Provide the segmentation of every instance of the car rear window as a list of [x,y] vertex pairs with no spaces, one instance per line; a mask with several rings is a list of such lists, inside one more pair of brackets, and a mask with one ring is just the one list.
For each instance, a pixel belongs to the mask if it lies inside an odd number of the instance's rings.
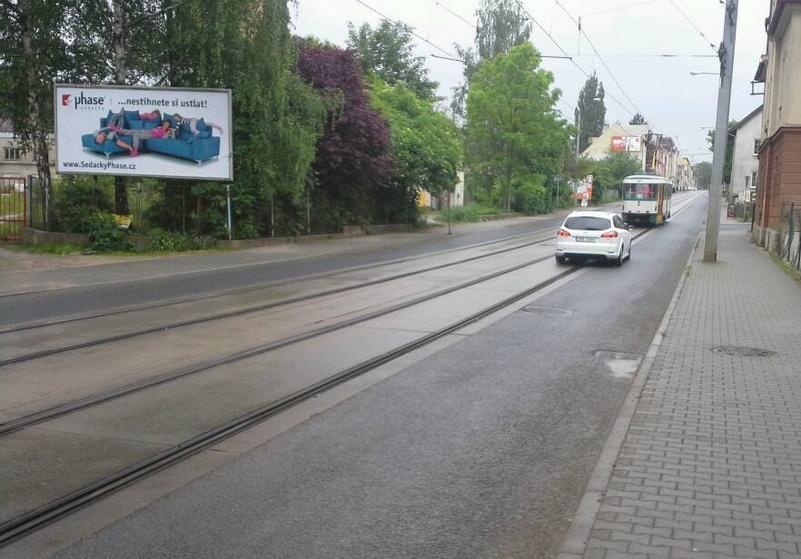
[[578,216],[574,217],[568,217],[565,222],[564,226],[569,229],[588,230],[595,230],[599,231],[611,228],[611,224],[609,218],[586,216]]

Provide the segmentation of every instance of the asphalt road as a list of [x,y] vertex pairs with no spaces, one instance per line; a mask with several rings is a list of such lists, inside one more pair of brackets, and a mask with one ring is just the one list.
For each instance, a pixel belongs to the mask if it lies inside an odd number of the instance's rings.
[[670,301],[702,226],[706,206],[700,201],[633,245],[633,258],[621,268],[591,265],[574,279],[484,329],[411,366],[269,441],[244,457],[223,466],[55,555],[58,559],[129,558],[279,558],[283,559],[424,558],[553,558],[559,548],[636,370],[636,356],[644,356]]
[[[371,236],[350,239],[291,244],[244,251],[186,254],[163,258],[125,258],[116,263],[102,256],[82,258],[79,266],[69,258],[49,257],[39,270],[29,262],[29,256],[0,251],[0,326],[110,309],[289,280],[296,278],[451,250],[537,230],[553,232],[562,220],[554,216],[540,216],[488,223],[455,225],[451,236],[444,227],[428,232]],[[104,264],[94,266],[93,258]],[[8,298],[1,295],[16,293]]]

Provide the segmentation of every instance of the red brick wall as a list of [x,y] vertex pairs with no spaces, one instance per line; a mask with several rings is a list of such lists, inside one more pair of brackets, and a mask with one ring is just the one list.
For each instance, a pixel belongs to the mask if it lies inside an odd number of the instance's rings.
[[781,217],[790,211],[791,203],[797,208],[801,208],[801,127],[783,127],[771,138],[766,143],[759,155],[759,170],[756,213],[755,218],[757,226],[766,229],[778,230]]

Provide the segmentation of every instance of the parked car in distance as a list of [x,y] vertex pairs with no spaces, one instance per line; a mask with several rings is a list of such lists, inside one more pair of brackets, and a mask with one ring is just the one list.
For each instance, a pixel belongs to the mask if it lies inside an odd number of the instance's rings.
[[618,266],[622,266],[623,261],[631,258],[631,226],[624,223],[620,215],[611,212],[582,210],[573,212],[567,216],[556,234],[556,244],[555,259],[558,264],[562,264],[568,259],[579,261],[592,259],[612,262]]

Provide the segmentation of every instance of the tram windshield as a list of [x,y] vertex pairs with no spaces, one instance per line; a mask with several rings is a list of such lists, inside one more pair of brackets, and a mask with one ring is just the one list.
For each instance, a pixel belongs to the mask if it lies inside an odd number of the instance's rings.
[[658,194],[659,185],[655,184],[640,183],[636,184],[624,184],[625,200],[653,200],[657,198]]

